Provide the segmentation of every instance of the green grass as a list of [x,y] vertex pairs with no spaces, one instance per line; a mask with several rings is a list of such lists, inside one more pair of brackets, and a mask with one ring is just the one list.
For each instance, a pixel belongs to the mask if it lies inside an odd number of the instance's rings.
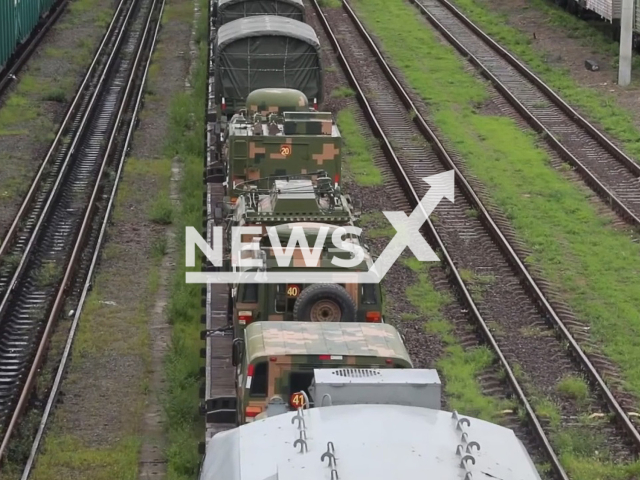
[[168,225],[172,223],[173,219],[173,208],[170,199],[167,197],[158,197],[153,205],[152,209],[150,213],[150,220],[157,224],[162,225]]
[[62,478],[90,478],[94,480],[138,480],[138,454],[141,443],[140,439],[135,437],[125,437],[114,446],[99,448],[88,448],[78,439],[69,435],[49,435],[47,439],[45,451],[38,458],[38,467],[32,476],[33,480],[58,480]]
[[24,122],[34,119],[39,115],[39,111],[38,107],[32,104],[20,91],[20,83],[16,91],[8,98],[0,110],[0,135],[4,135],[14,133],[15,135],[18,126]]
[[[199,401],[198,390],[201,382],[199,372],[202,362],[199,356],[199,350],[203,345],[199,335],[200,330],[201,300],[200,285],[185,284],[185,263],[180,260],[172,281],[168,312],[172,328],[171,347],[166,359],[166,366],[168,394],[164,401],[164,407],[168,418],[167,427],[169,442],[167,453],[169,480],[192,479],[196,477],[200,457],[198,453],[198,442],[204,439],[203,421],[198,412]],[[202,40],[199,44],[199,59],[193,82],[194,88],[192,93],[180,93],[173,98],[170,107],[170,127],[165,152],[168,159],[179,155],[183,160],[183,175],[180,188],[181,204],[175,220],[178,243],[177,251],[184,252],[185,226],[194,226],[199,229],[202,223],[202,160],[204,156],[204,107],[206,75],[206,44]],[[207,16],[202,14],[200,21],[206,24]],[[205,11],[205,1],[200,2],[201,11]]]
[[[600,342],[605,354],[618,363],[630,390],[640,396],[640,306],[636,299],[640,297],[640,246],[631,240],[630,233],[612,228],[608,219],[601,218],[590,200],[591,194],[586,188],[576,185],[551,168],[545,151],[537,147],[535,135],[522,132],[511,119],[478,114],[476,107],[488,98],[488,86],[464,71],[464,61],[458,58],[451,47],[440,44],[413,8],[400,0],[361,0],[356,2],[356,8],[381,41],[387,53],[401,69],[411,85],[428,103],[433,117],[443,135],[465,159],[471,173],[482,182],[533,252],[526,260],[528,264],[540,267],[545,277],[553,282],[576,313],[590,324],[593,337]],[[564,461],[568,468],[576,468],[571,451]],[[611,471],[611,478],[616,478],[616,469],[605,462],[600,466]],[[619,121],[608,106],[611,122]],[[577,476],[588,480],[596,476]]]
[[[455,4],[473,21],[494,39],[522,60],[558,93],[566,100],[584,110],[588,116],[600,124],[606,132],[622,141],[630,154],[636,157],[640,156],[640,132],[634,125],[631,113],[620,106],[614,96],[591,88],[581,87],[572,79],[568,70],[551,66],[546,62],[544,53],[535,50],[528,35],[510,26],[504,21],[504,17],[491,11],[491,6],[476,0],[456,0]],[[601,37],[586,29],[586,25],[579,26],[580,20],[556,10],[556,14],[548,16],[553,24],[569,29],[583,37],[591,36],[596,41],[599,49],[617,59],[616,45],[605,47],[606,42],[600,41]],[[533,5],[538,9],[546,0],[534,0]]]
[[343,138],[344,148],[343,162],[356,183],[363,186],[372,186],[383,185],[382,176],[379,170],[374,164],[370,154],[372,147],[371,142],[365,139],[360,128],[356,122],[353,112],[349,109],[342,109],[337,116],[337,123]]
[[484,346],[465,350],[458,342],[453,332],[453,326],[442,314],[442,309],[453,300],[450,296],[436,291],[430,281],[427,272],[433,265],[428,266],[414,258],[403,263],[418,274],[418,281],[406,289],[406,296],[409,301],[427,320],[424,325],[425,332],[439,338],[444,345],[444,355],[436,362],[436,368],[445,380],[445,391],[450,409],[454,409],[465,415],[474,416],[488,421],[499,422],[500,411],[513,408],[512,402],[500,400],[483,394],[476,377],[491,366],[495,359],[491,351]]
[[343,98],[352,97],[356,94],[355,93],[352,89],[348,87],[343,86],[333,90],[331,93],[331,97],[334,98]]
[[587,383],[581,378],[569,376],[562,379],[556,386],[556,390],[562,395],[575,400],[580,403],[586,402],[589,393]]
[[318,0],[319,5],[324,8],[340,8],[341,6],[341,1],[339,0]]

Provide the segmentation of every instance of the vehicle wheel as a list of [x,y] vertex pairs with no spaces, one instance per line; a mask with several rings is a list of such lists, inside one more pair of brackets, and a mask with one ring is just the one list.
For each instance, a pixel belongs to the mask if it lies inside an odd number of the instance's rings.
[[356,305],[344,288],[336,284],[314,284],[303,290],[296,302],[293,309],[293,321],[332,322],[352,322],[356,321]]

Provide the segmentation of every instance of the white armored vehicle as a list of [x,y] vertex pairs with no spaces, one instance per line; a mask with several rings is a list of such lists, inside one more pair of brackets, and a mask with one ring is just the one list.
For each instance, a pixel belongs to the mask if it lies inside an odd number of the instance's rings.
[[404,480],[416,478],[434,480],[541,480],[527,451],[511,430],[482,420],[440,410],[440,382],[436,370],[394,369],[366,369],[354,368],[314,369],[314,380],[309,390],[312,402],[303,391],[295,400],[302,405],[296,412],[280,407],[286,399],[272,398],[262,419],[217,434],[208,440],[199,480]]

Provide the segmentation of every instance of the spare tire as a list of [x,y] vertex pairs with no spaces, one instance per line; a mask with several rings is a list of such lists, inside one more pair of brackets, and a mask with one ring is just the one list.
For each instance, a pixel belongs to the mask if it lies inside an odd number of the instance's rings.
[[344,288],[337,284],[314,284],[304,289],[296,301],[293,310],[293,321],[328,322],[356,322],[356,305],[350,296]]

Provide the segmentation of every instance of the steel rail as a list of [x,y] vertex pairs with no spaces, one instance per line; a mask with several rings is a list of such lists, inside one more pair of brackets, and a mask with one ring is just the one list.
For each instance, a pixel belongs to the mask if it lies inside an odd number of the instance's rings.
[[[444,261],[448,265],[450,274],[454,277],[454,281],[460,290],[463,300],[479,326],[485,338],[498,357],[500,363],[505,370],[507,379],[524,407],[528,417],[543,448],[551,461],[553,468],[563,480],[569,480],[539,421],[525,395],[509,364],[479,311],[445,246],[430,219],[426,215],[427,235],[443,253]],[[385,133],[378,122],[371,106],[345,56],[336,37],[316,0],[311,0],[314,7],[347,77],[348,81],[357,94],[357,98],[374,134],[381,142],[381,146],[397,179],[405,193],[410,204],[414,208],[421,205],[419,197]],[[459,185],[466,182],[457,168],[453,166],[456,181]],[[353,12],[344,0],[343,5],[347,12]]]
[[[63,353],[45,409],[25,467],[20,480],[28,480],[35,462],[44,433],[52,410],[57,400],[75,336],[82,311],[89,291],[92,284],[93,275],[101,253],[101,249],[106,237],[106,233],[121,177],[127,153],[136,125],[136,121],[140,108],[150,65],[152,60],[152,55],[156,45],[161,23],[159,20],[156,25],[144,71],[126,138],[124,142],[114,183],[112,188],[99,235],[88,272],[67,339]],[[166,0],[162,0],[158,16],[161,20],[164,11]]]
[[468,198],[478,210],[484,220],[486,226],[521,279],[526,286],[532,298],[562,336],[567,342],[592,381],[598,386],[604,396],[607,403],[623,427],[633,440],[636,447],[640,449],[640,434],[619,404],[602,378],[541,290],[516,252],[502,233],[481,201],[455,164],[435,134],[430,128],[391,69],[351,7],[343,0],[343,6],[349,16],[353,19],[384,71],[387,77],[407,108],[411,109],[415,115],[413,120],[432,145],[447,168],[454,169],[459,185]]
[[[456,175],[456,183],[470,203],[478,210],[485,226],[526,285],[537,306],[541,309],[563,335],[597,384],[605,395],[610,406],[635,440],[639,440],[638,433],[582,350],[546,299],[529,273],[482,203],[450,157],[445,149],[412,102],[409,96],[393,73],[373,41],[349,4],[343,0],[343,8],[354,23],[384,72],[390,83],[405,105],[413,114],[413,121],[424,135],[445,167],[454,170]],[[493,336],[488,328],[431,221],[427,219],[427,234],[442,252],[454,281],[461,292],[464,300],[486,339],[496,353],[502,366],[506,370],[508,380],[523,405],[541,444],[551,460],[555,471],[563,480],[568,478],[514,374]],[[357,93],[357,97],[374,133],[380,140],[392,168],[413,207],[419,205],[420,199],[380,125],[341,48],[337,39],[316,0],[311,0],[314,6],[352,87]]]
[[[544,135],[545,139],[563,159],[575,167],[588,185],[630,224],[640,228],[640,218],[635,214],[608,188],[589,169],[583,162],[569,151],[538,118],[525,106],[518,99],[505,84],[501,81],[473,54],[418,0],[410,0],[436,29],[464,56],[479,69],[482,75],[489,80],[500,93],[525,119],[534,130]],[[437,0],[489,47],[525,78],[547,98],[573,121],[602,148],[636,177],[640,177],[640,165],[624,153],[562,99],[546,84],[523,64],[481,30],[450,3],[446,0]]]
[[[120,31],[113,49],[110,54],[97,86],[93,92],[90,102],[75,133],[72,143],[67,152],[62,166],[35,227],[30,236],[29,241],[24,251],[7,289],[4,293],[0,302],[0,324],[4,317],[9,301],[15,288],[24,271],[34,246],[38,239],[44,225],[44,221],[52,207],[59,192],[67,171],[74,157],[75,150],[87,127],[90,119],[105,85],[107,77],[115,63],[119,49],[125,37],[126,27],[131,18],[137,1],[133,1],[123,20],[123,27]],[[39,186],[40,176],[53,153],[59,136],[54,142],[44,163],[32,186],[30,191],[0,249],[0,256],[6,253],[17,233]],[[120,19],[118,13],[125,0],[122,0],[111,24],[115,25]],[[101,56],[101,49],[94,60],[93,66]],[[76,101],[81,97],[83,92],[81,91]],[[62,134],[63,130],[61,128],[58,135]]]
[[94,72],[104,49],[118,21],[121,17],[119,13],[127,0],[120,0],[111,22],[79,88],[72,102],[68,108],[66,114],[47,154],[37,173],[27,194],[12,224],[6,234],[0,247],[0,258],[6,253],[17,232],[38,189],[45,171],[53,157],[56,148],[60,142],[63,136],[63,132],[68,128],[72,117],[76,110]]
[[[0,460],[3,457],[12,434],[26,405],[32,386],[36,379],[40,365],[44,357],[50,336],[66,297],[67,289],[71,282],[79,260],[82,254],[85,240],[91,226],[96,206],[104,185],[101,181],[109,162],[110,155],[115,143],[119,126],[126,108],[143,50],[149,31],[157,0],[153,0],[146,22],[143,36],[138,45],[138,49],[134,63],[131,68],[125,92],[121,100],[120,106],[99,171],[96,177],[96,183],[94,187],[63,279],[58,289],[54,304],[46,322],[46,326],[28,376],[17,405],[14,410],[11,420],[0,445]],[[133,2],[128,14],[127,20],[137,3]],[[119,41],[112,53],[110,59],[118,51]],[[46,215],[45,211],[40,219],[41,223]],[[91,111],[89,107],[85,121]],[[125,28],[121,32],[124,37]],[[96,88],[96,95],[100,89],[100,88]],[[79,132],[77,139],[81,136]],[[105,68],[105,73],[109,70]]]
[[70,0],[58,0],[50,9],[46,18],[44,18],[35,26],[26,42],[16,49],[5,66],[0,72],[0,98],[11,84],[11,80],[15,79],[15,75],[19,72],[29,59],[46,34],[56,22],[66,7]]

